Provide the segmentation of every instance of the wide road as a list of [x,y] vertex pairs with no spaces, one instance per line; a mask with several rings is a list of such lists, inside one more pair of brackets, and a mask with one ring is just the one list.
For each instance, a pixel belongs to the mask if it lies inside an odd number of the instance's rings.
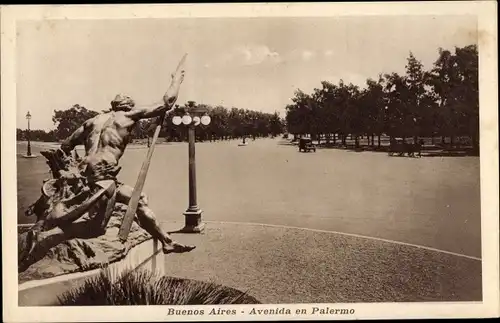
[[[479,157],[434,157],[412,158],[390,157],[385,153],[359,152],[320,148],[316,153],[298,153],[296,146],[282,145],[280,139],[261,139],[249,142],[247,147],[239,147],[237,141],[213,143],[198,143],[196,152],[197,164],[198,202],[204,211],[203,218],[208,221],[245,222],[271,224],[349,233],[425,246],[481,258],[480,219],[480,190]],[[186,143],[157,145],[152,161],[145,187],[151,205],[160,220],[183,220],[182,212],[188,207],[188,156]],[[26,159],[19,157],[26,149],[25,143],[18,143],[18,218],[20,223],[31,222],[22,213],[38,196],[42,179],[50,177],[44,158]],[[134,185],[148,148],[132,146],[124,155],[121,163],[123,167],[118,180]],[[35,142],[33,150],[36,154],[39,149]]]

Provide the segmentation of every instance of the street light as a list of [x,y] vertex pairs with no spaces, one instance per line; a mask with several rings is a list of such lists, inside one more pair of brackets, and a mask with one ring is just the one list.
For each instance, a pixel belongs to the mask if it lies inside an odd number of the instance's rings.
[[201,123],[206,126],[206,125],[210,124],[211,120],[210,116],[206,115],[205,115],[201,117]]
[[187,114],[182,117],[182,123],[187,126],[191,124],[192,122],[192,117],[188,114]]
[[181,232],[188,233],[201,233],[204,228],[201,218],[202,211],[199,207],[197,203],[196,165],[195,158],[195,127],[201,124],[205,126],[210,124],[211,120],[207,114],[208,110],[203,107],[193,107],[183,116],[174,116],[172,119],[172,123],[177,126],[183,124],[188,127],[188,135],[189,177],[189,205],[187,209],[183,214],[185,215],[185,227],[179,231]]
[[34,155],[32,155],[31,151],[30,134],[30,121],[32,117],[29,111],[28,111],[26,115],[26,118],[28,122],[27,137],[27,154],[23,157],[30,158],[37,157]]

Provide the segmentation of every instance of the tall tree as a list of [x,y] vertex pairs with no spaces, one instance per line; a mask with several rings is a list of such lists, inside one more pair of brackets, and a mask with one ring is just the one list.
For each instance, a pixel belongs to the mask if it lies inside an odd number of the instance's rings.
[[273,137],[283,133],[284,127],[283,121],[280,116],[278,112],[273,113],[275,114],[269,115],[268,116],[269,131]]
[[406,127],[413,136],[415,144],[417,140],[418,135],[423,133],[421,116],[426,113],[422,110],[426,109],[425,103],[426,103],[425,97],[426,93],[425,84],[425,74],[422,63],[416,59],[411,51],[407,60],[405,81],[408,92],[407,103],[406,119],[404,123]]
[[474,148],[478,151],[479,143],[479,102],[478,79],[478,58],[477,47],[473,45],[461,48],[455,48],[454,54],[447,50],[439,49],[439,56],[432,69],[428,74],[428,82],[439,108],[437,115],[439,122],[437,126],[442,136],[450,136],[452,145],[456,135],[468,135],[472,137]]
[[378,80],[368,79],[366,83],[367,87],[361,93],[360,101],[362,116],[365,119],[364,128],[367,134],[372,136],[372,146],[374,146],[374,135],[378,135],[378,146],[380,149],[381,142],[380,137],[384,130],[384,116],[386,104],[386,100],[384,90],[384,79],[380,74]]
[[406,127],[408,112],[409,90],[404,76],[402,76],[397,73],[385,74],[385,88],[387,104],[385,110],[386,132],[392,137],[397,136],[406,137],[409,133]]
[[97,115],[98,112],[86,109],[86,108],[78,104],[74,104],[70,109],[64,110],[55,110],[52,119],[53,122],[56,126],[56,134],[58,139],[63,139],[67,137],[72,133],[79,127],[87,120]]

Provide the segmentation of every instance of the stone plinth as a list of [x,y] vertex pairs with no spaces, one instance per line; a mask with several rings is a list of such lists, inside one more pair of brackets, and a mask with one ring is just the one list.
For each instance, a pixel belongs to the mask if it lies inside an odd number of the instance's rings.
[[[118,237],[118,232],[122,218],[126,210],[126,205],[118,203],[103,235],[86,239],[75,238],[61,243],[51,249],[43,258],[32,264],[25,270],[19,273],[19,283],[35,280],[44,279],[71,273],[91,270],[115,262],[124,258],[128,253],[130,249],[144,241],[151,239],[151,236],[136,223],[134,222],[126,243],[122,244]],[[20,232],[20,244],[23,240],[23,233]]]

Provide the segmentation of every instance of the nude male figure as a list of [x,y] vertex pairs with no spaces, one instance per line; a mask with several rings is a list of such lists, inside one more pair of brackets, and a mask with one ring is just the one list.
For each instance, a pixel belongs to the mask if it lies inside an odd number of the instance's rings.
[[[70,154],[77,145],[84,144],[86,154],[79,166],[80,172],[90,184],[105,180],[113,180],[117,183],[116,201],[127,205],[133,192],[133,187],[116,182],[116,176],[121,168],[118,164],[129,142],[131,133],[139,120],[157,117],[166,114],[170,114],[174,111],[173,107],[178,95],[180,86],[184,78],[184,70],[172,76],[172,84],[163,97],[163,103],[154,104],[149,106],[136,107],[134,102],[130,97],[118,94],[111,103],[111,111],[100,114],[88,120],[61,144],[61,148],[66,154]],[[146,196],[143,192],[136,213],[136,220],[145,230],[162,243],[163,252],[185,252],[193,250],[195,246],[187,246],[174,241],[161,229],[153,211],[149,208]]]

